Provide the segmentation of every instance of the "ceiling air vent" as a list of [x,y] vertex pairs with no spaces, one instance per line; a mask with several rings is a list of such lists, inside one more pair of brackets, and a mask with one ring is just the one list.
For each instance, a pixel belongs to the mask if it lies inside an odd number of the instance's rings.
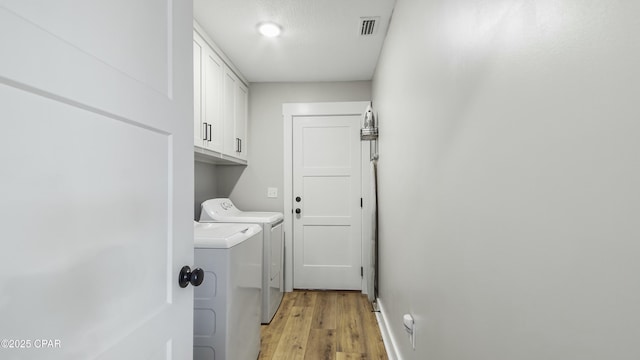
[[361,17],[360,19],[359,30],[361,36],[365,36],[374,35],[377,33],[377,22],[379,21],[379,17]]

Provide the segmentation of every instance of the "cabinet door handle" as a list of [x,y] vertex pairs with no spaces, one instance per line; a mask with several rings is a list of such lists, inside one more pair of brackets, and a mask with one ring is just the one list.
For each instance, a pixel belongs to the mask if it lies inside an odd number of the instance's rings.
[[207,131],[208,127],[207,129],[208,124],[205,122],[203,123],[204,127],[204,131],[203,140],[205,140],[206,141],[208,136],[207,133]]
[[208,124],[208,141],[211,142],[212,140],[212,124]]
[[240,139],[238,138],[236,138],[236,152],[240,152]]

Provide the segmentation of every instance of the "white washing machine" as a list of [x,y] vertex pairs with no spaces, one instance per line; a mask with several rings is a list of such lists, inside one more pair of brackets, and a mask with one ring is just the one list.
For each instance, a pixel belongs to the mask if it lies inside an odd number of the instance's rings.
[[262,287],[262,324],[270,323],[282,300],[284,288],[284,247],[283,214],[278,212],[260,212],[240,211],[228,198],[217,198],[203,201],[200,219],[201,223],[215,222],[230,223],[251,223],[260,225],[263,229],[263,264]]
[[194,265],[204,270],[204,279],[201,285],[194,288],[194,360],[256,360],[260,350],[260,337],[262,277],[262,228],[254,224],[228,224],[214,223],[202,224],[194,222]]

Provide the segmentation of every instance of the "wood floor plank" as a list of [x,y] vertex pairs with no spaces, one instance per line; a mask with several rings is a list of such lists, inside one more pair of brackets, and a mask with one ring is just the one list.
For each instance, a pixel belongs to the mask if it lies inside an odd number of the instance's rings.
[[308,307],[312,307],[315,306],[316,299],[319,292],[315,291],[302,290],[300,291],[295,291],[296,294],[297,292],[297,299],[295,305],[296,306]]
[[307,348],[305,352],[304,360],[335,360],[336,354],[336,342],[335,329],[311,329],[307,343]]
[[340,352],[336,353],[336,360],[367,360],[368,358],[365,354],[355,353],[351,353]]
[[386,352],[378,324],[373,309],[366,296],[362,295],[360,299],[362,305],[360,307],[361,315],[361,319],[363,319],[364,333],[364,341],[367,357],[370,360],[386,360],[387,356]]
[[339,292],[337,302],[339,315],[337,333],[337,349],[339,352],[352,353],[363,353],[366,351],[363,337],[364,329],[359,308],[361,305],[359,298],[360,293],[350,292]]
[[296,301],[298,293],[296,292],[289,292],[284,294],[282,301],[278,310],[269,325],[261,325],[261,350],[258,359],[272,359],[274,353],[278,345],[278,343],[283,332],[292,308]]
[[284,329],[272,358],[285,360],[292,359],[303,359],[309,336],[314,307],[298,306],[293,306]]
[[312,323],[312,329],[337,329],[337,319],[336,315],[337,309],[337,293],[334,291],[322,291],[317,294],[314,316]]
[[367,359],[388,360],[373,310],[366,297],[358,292],[348,291],[307,291],[287,292],[279,309],[271,323],[261,327],[261,350],[259,359],[264,360],[303,359],[334,360]]

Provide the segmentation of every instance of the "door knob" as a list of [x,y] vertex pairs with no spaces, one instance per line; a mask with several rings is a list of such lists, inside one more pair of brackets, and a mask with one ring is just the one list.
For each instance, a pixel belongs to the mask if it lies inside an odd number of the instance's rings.
[[185,288],[190,282],[193,286],[197,286],[201,285],[204,279],[204,272],[201,268],[197,268],[192,271],[189,266],[183,266],[180,272],[178,281],[181,288]]
[[296,214],[300,214],[301,213],[301,209],[300,208],[296,208],[295,211]]
[[301,201],[301,197],[297,196],[295,199],[296,202],[300,202]]

